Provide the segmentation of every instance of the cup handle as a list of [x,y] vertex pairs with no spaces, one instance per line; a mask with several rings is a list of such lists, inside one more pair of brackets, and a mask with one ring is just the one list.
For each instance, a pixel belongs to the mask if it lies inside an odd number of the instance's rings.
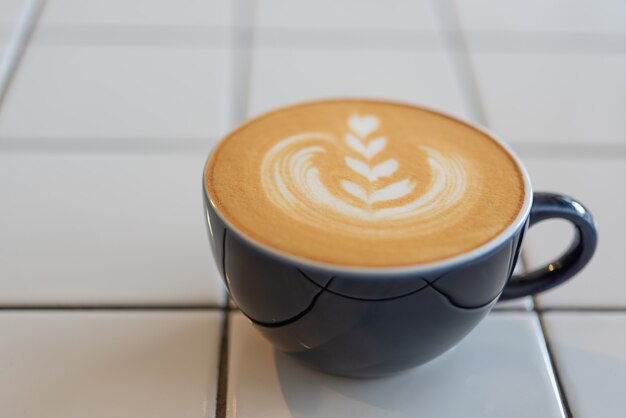
[[554,261],[536,270],[520,275],[513,276],[502,291],[500,300],[506,300],[535,294],[559,285],[569,279],[577,273],[588,263],[595,251],[597,244],[597,231],[592,217],[588,210],[579,202],[572,198],[564,195],[541,192],[535,192],[529,218],[529,227],[547,219],[558,218],[570,221],[575,227],[575,236],[567,251]]

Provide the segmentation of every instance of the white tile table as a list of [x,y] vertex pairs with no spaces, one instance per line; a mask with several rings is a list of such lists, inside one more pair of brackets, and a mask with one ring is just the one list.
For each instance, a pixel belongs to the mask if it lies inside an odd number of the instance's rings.
[[386,2],[385,7],[381,8],[379,3],[372,1],[349,0],[338,2],[330,0],[311,2],[304,0],[255,0],[254,5],[256,27],[262,29],[277,28],[295,30],[339,30],[347,32],[357,30],[381,30],[404,31],[415,33],[421,31],[428,30],[433,31],[436,27],[436,22],[430,2],[425,0],[393,0]]
[[0,154],[0,187],[3,203],[0,212],[0,255],[0,305],[217,305],[224,301],[221,282],[211,256],[202,206],[201,181],[205,153],[175,155],[126,155],[113,152],[96,155],[69,152],[37,155],[14,153]]
[[586,418],[620,416],[626,409],[626,399],[623,392],[626,387],[626,311],[612,313],[596,312],[592,313],[556,312],[545,314],[546,333],[557,360],[557,365],[573,416],[577,418]]
[[226,416],[231,418],[266,417],[343,417],[348,416],[371,417],[494,417],[564,417],[546,355],[537,319],[533,313],[493,313],[454,349],[423,367],[388,378],[363,380],[335,377],[310,370],[284,354],[276,352],[241,315],[232,315],[230,327],[229,378]]
[[478,50],[471,54],[478,87],[480,91],[488,125],[508,142],[517,143],[558,143],[566,146],[570,144],[613,144],[626,142],[626,119],[623,115],[626,104],[626,85],[623,81],[626,70],[626,54],[614,54],[531,52],[518,53],[508,52],[482,52]]
[[171,27],[176,26],[228,26],[230,6],[228,0],[186,0],[173,2],[169,0],[110,0],[105,2],[94,0],[48,0],[40,21],[41,25],[132,25],[138,27],[146,25]]
[[330,48],[311,48],[304,50],[293,48],[261,48],[253,52],[249,107],[249,115],[256,115],[273,108],[295,102],[328,97],[369,97],[400,100],[413,103],[424,104],[459,115],[465,114],[461,96],[445,56],[439,51],[334,50]]
[[225,128],[225,93],[223,51],[216,47],[173,45],[83,45],[39,44],[36,34],[22,60],[3,102],[0,114],[0,139],[28,139],[32,138],[61,139],[71,138],[84,140],[120,138],[131,141],[135,139],[167,139],[172,140],[217,138]]
[[468,31],[519,32],[537,32],[546,34],[563,33],[614,34],[626,34],[626,4],[620,0],[598,0],[593,2],[582,0],[514,0],[503,2],[489,0],[475,0],[471,1],[455,0],[457,11],[462,28]]
[[56,418],[163,417],[214,417],[215,411],[221,318],[221,313],[208,311],[179,312],[161,311],[138,312],[134,311],[96,312],[63,311],[1,311],[0,316],[0,332],[4,338],[0,348],[0,362],[2,370],[0,374],[0,401],[2,416],[16,418],[48,417]]

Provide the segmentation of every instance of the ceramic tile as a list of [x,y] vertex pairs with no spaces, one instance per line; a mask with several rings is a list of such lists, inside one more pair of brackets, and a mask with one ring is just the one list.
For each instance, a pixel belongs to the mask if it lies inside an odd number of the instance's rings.
[[555,361],[564,387],[573,416],[579,418],[586,418],[619,416],[626,408],[626,399],[623,395],[626,386],[626,318],[626,313],[545,313],[545,321],[548,337],[555,357]]
[[206,154],[169,156],[165,155],[71,154],[30,155],[6,153],[0,156],[0,188],[3,198],[0,220],[0,252],[3,256],[0,265],[0,305],[148,305],[217,304],[223,302],[223,287],[211,255],[203,213],[200,180]]
[[40,19],[40,24],[75,25],[177,25],[228,26],[228,2],[224,0],[213,0],[209,1],[195,0],[188,0],[173,2],[169,0],[132,0],[128,1],[120,0],[112,0],[104,2],[95,0],[49,0]]
[[12,26],[17,22],[20,15],[26,3],[26,0],[3,0],[0,4],[0,26]]
[[10,28],[0,27],[0,66],[4,65],[3,63],[6,58],[7,60],[7,57],[5,57],[5,53],[7,49],[10,35]]
[[531,53],[518,54],[506,53],[476,53],[471,56],[488,123],[509,142],[560,143],[626,143],[626,120],[623,116],[623,110],[626,106],[626,85],[623,81],[623,75],[626,71],[626,55]]
[[231,320],[227,417],[343,417],[348,416],[371,417],[466,417],[470,416],[491,417],[559,417],[563,416],[542,343],[538,322],[533,313],[491,313],[462,343],[454,349],[428,364],[414,370],[388,378],[365,380],[350,379],[331,376],[308,369],[284,354],[276,352],[242,316],[235,314]]
[[338,2],[330,0],[311,2],[304,0],[295,1],[285,0],[257,0],[254,4],[256,27],[261,29],[274,28],[280,28],[298,30],[306,29],[351,31],[357,29],[374,29],[414,31],[425,30],[434,30],[436,25],[430,3],[425,0],[396,0],[385,2],[384,6],[380,2],[368,0],[369,1],[350,0]]
[[470,2],[461,0],[455,0],[456,6],[462,28],[472,31],[520,31],[550,33],[591,33],[595,34],[626,33],[626,4],[620,0],[602,0],[591,2],[584,0],[518,0],[503,2],[488,0],[475,0]]
[[532,297],[526,297],[512,300],[502,301],[498,302],[493,308],[497,310],[500,309],[504,309],[511,310],[509,309],[519,310],[523,310],[528,311],[533,309],[533,302]]
[[221,322],[220,313],[214,312],[16,312],[0,312],[0,332],[3,336],[3,343],[0,347],[0,362],[3,366],[0,375],[2,415],[6,417],[94,418],[103,417],[214,417]]
[[18,23],[18,20],[22,12],[25,5],[25,0],[5,0],[0,2],[0,67],[2,67],[4,59],[7,59],[4,55],[7,49],[9,40],[12,34],[16,28]]
[[[612,190],[621,190],[626,173],[626,159],[606,160],[588,160],[581,159],[558,160],[526,158],[525,164],[533,181],[533,189],[552,191],[568,194],[578,199],[589,208],[595,218],[599,232],[599,242],[597,252],[589,265],[576,277],[569,282],[541,296],[538,301],[542,307],[562,306],[567,307],[626,307],[626,281],[621,262],[623,238],[626,233],[626,224],[621,209],[624,202],[624,195],[608,192]],[[524,248],[530,268],[545,265],[567,248],[573,234],[571,226],[563,221],[546,222],[532,228],[526,236],[526,244]]]
[[427,105],[457,114],[465,113],[455,78],[442,53],[435,51],[354,50],[310,49],[304,50],[294,49],[261,49],[254,51],[252,59],[252,69],[249,104],[249,114],[255,115],[278,106],[299,101],[330,97],[371,97],[391,99]]
[[34,42],[26,51],[3,104],[0,116],[0,138],[78,138],[86,140],[97,138],[168,138],[172,140],[183,138],[214,138],[224,130],[225,111],[223,104],[226,86],[223,82],[224,72],[221,49],[204,47],[160,47],[85,45],[61,45],[39,44],[36,36]]

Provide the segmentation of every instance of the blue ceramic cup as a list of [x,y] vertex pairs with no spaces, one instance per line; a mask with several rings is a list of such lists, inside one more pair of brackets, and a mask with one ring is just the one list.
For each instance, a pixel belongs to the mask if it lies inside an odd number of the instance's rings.
[[[597,234],[592,217],[583,205],[570,197],[558,194],[533,192],[526,170],[510,148],[492,134],[467,122],[463,122],[488,135],[503,146],[517,163],[524,179],[524,203],[519,215],[507,229],[487,243],[471,251],[439,262],[399,268],[362,268],[330,266],[292,256],[272,249],[248,236],[229,223],[212,201],[212,194],[204,181],[203,195],[211,245],[220,272],[230,294],[240,309],[274,346],[313,367],[334,374],[363,377],[387,375],[425,363],[451,348],[467,335],[492,308],[497,301],[532,295],[558,285],[575,275],[591,258],[596,248]],[[528,226],[553,218],[565,219],[574,225],[576,232],[572,243],[562,256],[544,267],[521,276],[512,276]]]

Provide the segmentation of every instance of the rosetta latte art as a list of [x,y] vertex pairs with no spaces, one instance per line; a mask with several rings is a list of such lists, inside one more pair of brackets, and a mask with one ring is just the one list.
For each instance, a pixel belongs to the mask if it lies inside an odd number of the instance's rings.
[[[342,139],[324,132],[306,132],[283,139],[270,148],[263,159],[261,167],[261,183],[267,198],[278,208],[296,220],[318,227],[331,228],[335,231],[358,235],[404,235],[417,230],[436,229],[457,211],[462,209],[460,203],[466,190],[467,177],[462,159],[456,156],[446,156],[431,147],[417,145],[426,157],[423,161],[415,161],[414,164],[427,164],[431,173],[430,179],[414,178],[407,167],[401,167],[397,158],[387,152],[390,139],[377,133],[380,126],[380,119],[373,115],[353,115],[347,121],[348,131]],[[331,158],[330,154],[335,156],[337,171],[351,174],[338,180],[338,186],[325,184],[323,172],[316,162],[324,158]],[[428,185],[422,185],[416,194],[417,186],[424,181],[428,181]],[[338,150],[342,159],[336,158]]]

